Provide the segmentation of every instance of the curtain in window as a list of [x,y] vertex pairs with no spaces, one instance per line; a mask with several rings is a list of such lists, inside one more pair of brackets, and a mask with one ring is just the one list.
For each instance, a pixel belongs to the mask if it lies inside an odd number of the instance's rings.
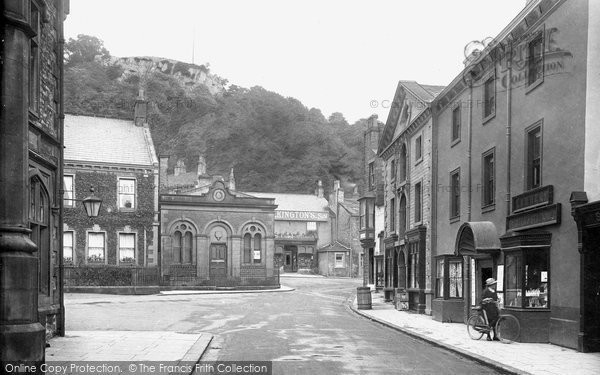
[[449,297],[454,298],[462,298],[462,293],[463,289],[462,282],[462,263],[458,262],[449,262]]
[[135,234],[127,233],[120,233],[119,236],[119,258],[120,262],[135,262]]
[[97,263],[104,262],[105,258],[104,245],[104,233],[88,233],[88,262],[93,263]]

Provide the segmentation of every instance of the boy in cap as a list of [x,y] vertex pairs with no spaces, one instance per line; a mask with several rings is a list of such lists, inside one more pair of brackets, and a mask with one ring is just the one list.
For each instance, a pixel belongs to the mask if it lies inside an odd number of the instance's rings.
[[[497,281],[491,277],[486,280],[486,287],[482,293],[482,307],[486,313],[489,324],[492,328],[494,335],[493,341],[500,341],[499,340],[495,329],[495,325],[499,317],[499,310],[497,305],[498,301],[498,296],[496,292],[496,285]],[[492,341],[492,339],[488,331],[487,341]]]

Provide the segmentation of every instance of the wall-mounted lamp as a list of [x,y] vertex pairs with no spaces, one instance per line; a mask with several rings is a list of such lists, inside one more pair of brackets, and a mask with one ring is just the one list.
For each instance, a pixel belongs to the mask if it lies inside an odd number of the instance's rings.
[[101,206],[102,204],[102,199],[94,195],[94,189],[95,188],[91,187],[90,188],[91,195],[81,200],[87,213],[88,217],[97,217]]

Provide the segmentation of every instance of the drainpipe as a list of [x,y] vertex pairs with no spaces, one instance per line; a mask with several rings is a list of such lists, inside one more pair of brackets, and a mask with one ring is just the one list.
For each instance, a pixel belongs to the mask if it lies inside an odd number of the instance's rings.
[[469,96],[468,103],[469,103],[467,135],[468,139],[467,150],[468,167],[467,174],[467,181],[468,187],[467,191],[468,195],[467,206],[467,222],[471,222],[472,195],[472,130],[472,120],[473,86],[472,77],[469,78],[467,82],[469,86]]
[[58,35],[58,46],[57,59],[59,74],[58,83],[59,97],[58,108],[59,126],[60,132],[59,139],[61,148],[59,158],[59,195],[58,199],[59,205],[59,220],[58,251],[59,255],[58,259],[59,267],[59,297],[60,315],[58,327],[58,336],[65,336],[65,319],[64,296],[64,275],[63,252],[63,200],[64,188],[63,184],[64,164],[64,105],[64,65],[64,28],[63,24],[64,20],[64,14],[63,1],[56,1],[57,13],[56,19]]
[[509,43],[509,52],[507,56],[507,64],[508,72],[507,77],[508,77],[506,87],[507,92],[506,96],[507,102],[507,117],[506,132],[507,150],[506,195],[506,216],[510,215],[511,209],[511,141],[512,119],[512,65],[512,40]]

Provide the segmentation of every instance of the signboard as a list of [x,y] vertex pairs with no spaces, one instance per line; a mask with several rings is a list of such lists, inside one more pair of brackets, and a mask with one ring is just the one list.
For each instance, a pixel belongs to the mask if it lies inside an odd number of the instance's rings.
[[543,187],[535,189],[513,197],[512,201],[513,211],[515,213],[529,209],[549,205],[553,203],[553,185],[548,185]]
[[528,211],[511,215],[506,218],[506,231],[513,230],[522,230],[560,223],[561,213],[561,207],[560,202],[556,204],[531,210]]
[[329,217],[328,212],[303,211],[281,211],[275,210],[275,220],[303,221],[328,221]]
[[261,258],[261,251],[259,250],[254,250],[253,253],[253,259],[256,260],[260,260]]

